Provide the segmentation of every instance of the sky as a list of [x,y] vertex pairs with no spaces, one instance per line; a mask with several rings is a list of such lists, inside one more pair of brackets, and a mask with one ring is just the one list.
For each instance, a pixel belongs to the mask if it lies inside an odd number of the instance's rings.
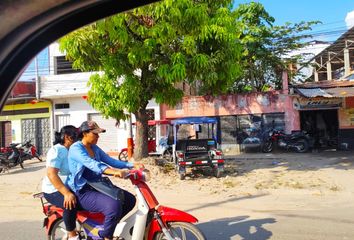
[[[255,0],[253,1],[261,3],[269,14],[275,18],[275,25],[282,25],[287,22],[295,23],[303,21],[309,21],[318,20],[323,23],[313,27],[312,34],[315,36],[316,40],[329,41],[333,41],[335,40],[348,29],[348,26],[354,26],[354,0]],[[235,0],[234,3],[235,7],[241,3],[251,2],[248,0]]]
[[[261,3],[269,14],[275,18],[275,25],[282,25],[287,22],[296,23],[303,21],[321,21],[322,24],[315,25],[310,33],[314,36],[314,40],[327,41],[334,41],[342,34],[348,30],[349,26],[354,26],[354,0],[255,0],[253,1]],[[48,70],[48,51],[45,50],[38,55],[40,75],[45,75],[49,72],[42,72]],[[33,79],[35,75],[35,71],[34,62],[32,62],[22,76],[20,80]],[[234,7],[241,3],[246,3],[251,1],[249,0],[234,0]]]

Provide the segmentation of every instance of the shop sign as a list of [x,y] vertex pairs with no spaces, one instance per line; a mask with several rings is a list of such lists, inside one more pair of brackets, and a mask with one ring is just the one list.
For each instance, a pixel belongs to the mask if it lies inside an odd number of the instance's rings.
[[338,108],[342,107],[342,102],[343,102],[342,98],[297,98],[299,99],[294,99],[294,108],[298,110],[311,109],[319,109]]

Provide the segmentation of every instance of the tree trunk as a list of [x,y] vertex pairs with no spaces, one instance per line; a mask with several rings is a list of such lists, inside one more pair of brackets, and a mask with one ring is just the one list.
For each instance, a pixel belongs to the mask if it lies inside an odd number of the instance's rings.
[[135,140],[134,153],[134,157],[137,161],[145,157],[148,157],[148,116],[146,112],[146,108],[141,108],[140,110],[134,113],[136,118],[136,133]]

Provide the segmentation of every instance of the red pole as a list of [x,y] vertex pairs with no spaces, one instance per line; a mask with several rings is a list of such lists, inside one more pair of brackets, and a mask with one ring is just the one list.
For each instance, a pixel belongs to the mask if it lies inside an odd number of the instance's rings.
[[134,146],[133,142],[133,138],[127,138],[128,157],[129,161],[133,155],[134,151],[133,148],[134,148],[133,144]]
[[128,136],[127,141],[128,155],[128,159],[129,161],[132,157],[134,152],[134,146],[132,130],[132,120],[131,118],[132,116],[131,113],[128,121]]

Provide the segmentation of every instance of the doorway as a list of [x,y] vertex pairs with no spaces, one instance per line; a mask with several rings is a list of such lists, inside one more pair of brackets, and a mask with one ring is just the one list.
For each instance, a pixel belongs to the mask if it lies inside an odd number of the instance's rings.
[[0,147],[4,147],[9,146],[12,141],[12,137],[11,122],[9,121],[3,121],[5,122],[0,122]]
[[301,130],[305,131],[309,133],[311,137],[313,137],[315,141],[314,146],[316,148],[333,148],[333,147],[337,148],[338,144],[338,129],[339,125],[338,120],[338,109],[329,109],[327,110],[316,110],[300,111],[300,118]]

